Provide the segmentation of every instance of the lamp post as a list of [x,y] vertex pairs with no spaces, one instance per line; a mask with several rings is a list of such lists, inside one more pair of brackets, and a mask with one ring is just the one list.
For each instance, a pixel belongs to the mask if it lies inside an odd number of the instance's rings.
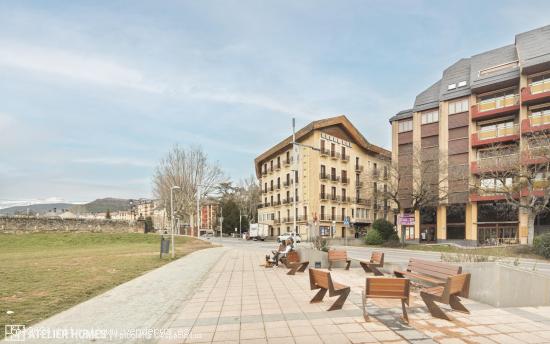
[[173,196],[173,191],[181,188],[178,186],[172,186],[170,190],[170,198],[171,212],[170,210],[171,216],[171,243],[172,247],[171,254],[172,258],[175,258],[175,238],[174,217]]
[[202,217],[200,214],[200,194],[202,185],[201,184],[197,184],[196,201],[196,210],[197,214],[195,224],[197,228],[197,238],[199,235],[201,218]]

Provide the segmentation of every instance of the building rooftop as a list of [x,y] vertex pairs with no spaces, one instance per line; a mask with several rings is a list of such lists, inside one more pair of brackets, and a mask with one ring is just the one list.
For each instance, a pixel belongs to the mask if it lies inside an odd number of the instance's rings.
[[521,72],[526,73],[534,73],[550,68],[550,25],[549,25],[515,35],[515,43],[477,54],[467,58],[462,58],[443,71],[442,78],[416,96],[412,110],[404,110],[390,118],[390,122],[412,116],[412,112],[422,111],[437,107],[441,101],[467,96],[473,92],[480,93],[493,89],[516,84]]

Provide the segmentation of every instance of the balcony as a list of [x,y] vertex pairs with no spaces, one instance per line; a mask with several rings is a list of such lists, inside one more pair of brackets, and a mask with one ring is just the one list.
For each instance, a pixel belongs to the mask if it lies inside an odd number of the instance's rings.
[[322,147],[321,149],[320,147],[320,155],[323,156],[329,156],[331,153],[332,152],[328,149]]
[[285,159],[283,163],[285,167],[286,167],[290,166],[293,160],[291,159],[293,158],[288,158],[290,159]]
[[543,131],[550,130],[550,110],[545,110],[544,113],[538,114],[534,116],[530,115],[528,119],[524,119],[521,124],[521,132],[522,134],[538,132]]
[[342,196],[337,198],[339,199],[339,202],[344,203],[349,203],[351,202],[351,198],[350,197]]
[[274,186],[270,186],[269,188],[269,192],[273,192],[274,190]]
[[262,176],[266,176],[268,174],[267,169],[266,167],[266,169],[262,169]]
[[275,187],[275,190],[280,190],[281,189],[281,185],[279,184],[278,183]]
[[300,215],[298,216],[297,217],[297,222],[307,222],[308,218],[307,219],[307,215]]
[[344,176],[341,177],[341,182],[344,184],[349,184],[350,180],[348,177]]
[[506,198],[504,195],[496,193],[496,191],[494,190],[476,190],[470,192],[470,201],[474,202],[491,201],[496,201],[505,200]]
[[478,120],[496,117],[507,114],[518,112],[520,107],[519,102],[519,95],[509,95],[507,96],[499,97],[488,100],[482,101],[475,105],[471,106],[471,116],[472,120]]
[[330,175],[329,177],[330,181],[334,182],[338,182],[340,181],[340,177],[336,175]]
[[522,164],[527,165],[545,164],[550,163],[549,155],[550,149],[548,146],[532,147],[530,146],[528,149],[522,152],[521,161]]
[[278,165],[277,163],[274,169],[275,171],[279,171],[281,168],[281,164],[279,163]]
[[293,203],[293,199],[294,198],[291,197],[283,199],[282,204],[289,204]]
[[332,201],[336,201],[334,202],[338,201],[338,196],[335,194],[330,194],[329,196],[328,194],[328,199]]
[[504,127],[500,127],[497,125],[492,128],[479,130],[478,132],[472,134],[471,139],[471,143],[472,147],[477,147],[489,145],[498,143],[502,143],[518,141],[520,137],[519,134],[519,126],[516,124],[510,126]]
[[291,180],[283,182],[283,186],[286,188],[290,187],[291,185],[292,187],[293,182],[292,178]]
[[272,206],[275,207],[277,207],[281,205],[281,201],[274,201]]
[[294,217],[290,216],[292,217],[286,217],[283,219],[284,223],[292,223],[294,221]]
[[359,189],[363,187],[364,183],[360,181],[356,181],[355,184],[356,189]]
[[540,103],[550,101],[550,79],[546,79],[532,83],[527,87],[522,88],[521,92],[521,96],[522,104],[527,105],[531,105]]
[[473,174],[477,174],[491,172],[506,171],[519,164],[519,153],[512,153],[514,154],[502,155],[493,157],[478,159],[478,161],[472,161],[471,164],[470,169]]
[[325,173],[320,173],[320,180],[326,180],[330,179],[330,175],[329,175]]
[[330,151],[330,157],[335,160],[340,159],[340,153],[335,151]]
[[274,167],[272,166],[270,167],[268,167],[268,173],[271,174],[274,172]]
[[329,200],[329,195],[326,193],[320,193],[320,199],[321,201],[325,201]]
[[280,224],[281,223],[281,219],[279,218],[277,218],[273,220],[274,224]]
[[341,154],[341,160],[344,162],[348,162],[350,158],[350,156],[345,154]]
[[333,221],[334,216],[327,214],[320,214],[319,219],[321,221]]
[[356,163],[355,168],[355,172],[360,173],[362,172],[364,168],[363,165],[357,165]]

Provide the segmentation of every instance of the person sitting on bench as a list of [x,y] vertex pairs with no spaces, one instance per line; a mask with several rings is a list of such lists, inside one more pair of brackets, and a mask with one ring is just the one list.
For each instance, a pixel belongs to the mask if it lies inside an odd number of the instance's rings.
[[293,249],[292,240],[293,239],[290,239],[285,241],[280,245],[278,250],[276,251],[272,251],[273,255],[274,256],[271,258],[271,262],[275,265],[274,266],[278,267],[278,265],[280,258],[284,257]]

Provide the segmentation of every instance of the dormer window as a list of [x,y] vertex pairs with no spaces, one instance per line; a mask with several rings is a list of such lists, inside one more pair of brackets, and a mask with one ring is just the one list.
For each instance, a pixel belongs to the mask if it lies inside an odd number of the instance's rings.
[[461,81],[458,83],[458,87],[465,87],[467,84],[467,82],[465,81]]
[[438,122],[438,119],[439,115],[438,110],[433,110],[431,111],[430,111],[422,113],[421,118],[421,124],[427,124],[431,123]]
[[452,83],[454,84],[449,84],[448,86],[448,90],[451,90],[456,89],[457,86],[456,83]]
[[399,133],[411,131],[413,130],[413,121],[411,120],[403,120],[398,122],[398,131]]

